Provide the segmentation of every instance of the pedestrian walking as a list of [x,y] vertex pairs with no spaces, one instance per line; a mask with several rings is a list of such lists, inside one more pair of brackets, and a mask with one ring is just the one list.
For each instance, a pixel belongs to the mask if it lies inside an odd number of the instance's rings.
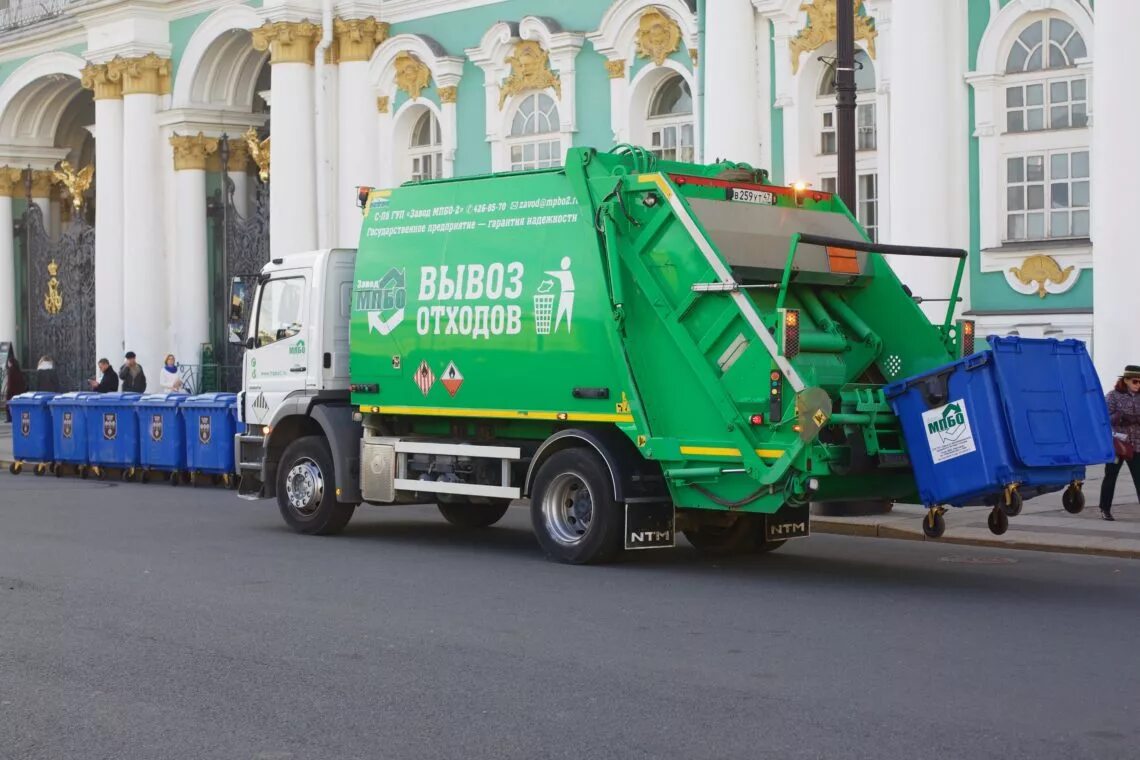
[[5,416],[7,421],[11,423],[11,413],[8,403],[14,397],[27,391],[27,384],[26,379],[15,356],[9,352],[6,362],[6,369],[3,396],[5,403]]
[[117,391],[119,387],[119,379],[112,369],[110,362],[105,358],[98,360],[98,373],[99,379],[89,379],[88,383],[93,391],[99,393],[109,393]]
[[164,393],[180,393],[184,392],[183,385],[179,372],[179,367],[173,354],[167,354],[164,360],[163,371],[159,374],[160,386]]
[[38,360],[35,372],[35,387],[37,391],[57,393],[61,393],[61,387],[56,369],[54,367],[54,361],[51,356],[45,355]]
[[1114,521],[1111,510],[1116,482],[1121,469],[1127,465],[1139,495],[1140,493],[1140,463],[1135,454],[1140,445],[1140,366],[1130,364],[1125,369],[1112,391],[1107,394],[1106,399],[1112,427],[1114,448],[1116,453],[1115,461],[1106,465],[1101,491],[1099,507],[1103,520]]
[[128,351],[125,355],[125,362],[122,366],[119,373],[119,377],[122,382],[122,388],[123,392],[139,393],[145,393],[147,382],[145,374],[141,365],[137,363],[136,356],[133,351]]

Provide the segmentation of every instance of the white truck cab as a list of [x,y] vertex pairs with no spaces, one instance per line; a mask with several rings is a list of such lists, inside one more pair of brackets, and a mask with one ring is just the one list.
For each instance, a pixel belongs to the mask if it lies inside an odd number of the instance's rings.
[[[301,493],[308,489],[313,497],[329,487],[348,503],[359,502],[355,471],[358,466],[359,425],[353,422],[349,398],[349,332],[355,253],[354,249],[327,249],[275,258],[261,270],[247,315],[237,315],[247,322],[239,410],[246,430],[239,432],[235,453],[245,497],[272,497],[289,476]],[[276,468],[286,448],[309,436],[323,436],[337,483],[325,483],[320,468],[300,469],[295,473],[279,473]],[[319,459],[321,451],[309,459]]]

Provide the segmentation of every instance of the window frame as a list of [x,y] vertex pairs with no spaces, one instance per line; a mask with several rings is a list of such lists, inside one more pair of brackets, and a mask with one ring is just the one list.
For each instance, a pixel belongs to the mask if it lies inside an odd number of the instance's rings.
[[[252,331],[255,349],[266,347],[297,337],[305,330],[307,279],[304,274],[287,274],[281,277],[272,277],[264,282],[259,288],[255,318],[252,322]],[[280,337],[276,337],[264,343],[261,334],[261,327],[266,291],[276,283],[286,282],[296,280],[301,282],[299,311],[301,319],[298,329],[291,334]]]
[[[661,159],[691,163],[695,162],[697,154],[696,135],[696,121],[693,107],[686,113],[674,113],[654,115],[652,109],[664,88],[677,81],[687,90],[690,103],[694,102],[691,87],[687,79],[679,73],[671,73],[656,85],[650,95],[645,120],[645,126],[648,137],[648,149]],[[670,130],[675,133],[673,146],[670,148],[665,146],[665,136]],[[684,143],[686,128],[688,132],[688,145]],[[672,156],[665,155],[667,151],[672,151]]]
[[[1091,151],[1087,145],[1069,147],[1049,148],[1044,147],[1005,152],[1002,156],[1000,175],[1002,194],[1002,226],[1000,237],[1002,245],[1034,244],[1049,243],[1055,241],[1079,241],[1089,239],[1091,234]],[[1021,209],[1010,209],[1010,192],[1011,188],[1009,162],[1016,159],[1027,160],[1023,165],[1024,179],[1015,184],[1025,188]],[[1068,188],[1068,204],[1060,209],[1052,207],[1053,187],[1063,179]],[[1067,212],[1069,234],[1055,236],[1051,234],[1053,214]],[[1085,153],[1089,171],[1085,176],[1073,178],[1072,173],[1073,154]],[[1042,157],[1043,176],[1039,182],[1028,180],[1028,158]],[[1062,178],[1052,177],[1053,156],[1068,155],[1067,177]],[[1089,215],[1086,224],[1090,229],[1084,234],[1072,234],[1073,215],[1081,211]],[[1009,227],[1010,219],[1014,214],[1025,218],[1025,237],[1011,237]],[[1041,213],[1044,236],[1034,237],[1029,235],[1029,217],[1030,213]],[[1040,210],[1029,208],[1029,186],[1041,184],[1043,196]],[[1087,204],[1074,206],[1073,182],[1083,182],[1089,185],[1086,191]]]
[[[882,228],[882,219],[880,211],[882,202],[881,187],[878,168],[872,166],[870,170],[856,171],[856,203],[853,213],[860,226],[867,232],[873,242],[877,242]],[[838,193],[838,178],[836,174],[820,175],[820,186],[823,191],[834,195]],[[875,196],[869,200],[864,196],[862,180],[867,177],[873,177]],[[863,210],[866,204],[872,204],[875,215],[875,225],[866,225]]]
[[[538,90],[523,94],[514,104],[510,112],[505,142],[507,171],[528,171],[561,167],[564,161],[560,123],[560,105],[558,99],[545,90]],[[535,120],[540,116],[537,106],[538,98],[548,97],[552,108],[546,115],[551,131],[515,134],[514,123],[520,112],[528,102],[536,102]],[[515,148],[525,151],[527,147],[533,147],[535,158],[529,162],[524,156],[517,161],[515,159]],[[551,158],[543,160],[537,156],[544,145],[550,145]]]
[[[424,107],[423,112],[417,116],[410,133],[411,137],[407,150],[408,165],[407,169],[410,181],[415,182],[443,178],[443,149],[442,126],[439,118],[431,108]],[[418,127],[424,118],[430,119],[429,130],[432,143],[417,145],[414,141]],[[422,168],[425,158],[434,167],[429,176],[424,176]]]

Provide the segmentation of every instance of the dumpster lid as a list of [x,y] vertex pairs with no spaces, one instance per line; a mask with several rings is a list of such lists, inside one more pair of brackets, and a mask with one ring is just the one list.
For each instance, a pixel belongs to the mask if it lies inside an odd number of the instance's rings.
[[52,404],[69,404],[83,403],[83,400],[91,396],[102,395],[89,391],[79,391],[77,392],[70,392],[57,395],[48,402]]
[[33,392],[26,392],[15,396],[9,400],[10,404],[19,402],[28,403],[53,399],[57,394],[53,392],[41,391],[35,391]]
[[109,393],[90,393],[84,395],[84,404],[93,405],[135,404],[142,394],[127,392],[111,392]]
[[196,406],[201,406],[218,407],[231,405],[236,402],[237,395],[233,393],[217,392],[197,395],[189,398],[183,403],[187,405]]
[[187,394],[181,393],[156,393],[142,395],[137,402],[137,406],[176,406],[180,405],[190,398]]
[[1027,466],[1058,466],[1110,461],[1113,457],[1111,427],[1098,376],[1084,343],[1076,340],[1036,339],[990,336],[988,340],[993,352],[996,381],[1016,455]]

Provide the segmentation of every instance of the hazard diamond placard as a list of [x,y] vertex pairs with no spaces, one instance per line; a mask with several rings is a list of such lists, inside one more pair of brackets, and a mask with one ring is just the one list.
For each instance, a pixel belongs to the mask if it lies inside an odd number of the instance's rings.
[[435,376],[426,360],[423,360],[419,366],[414,376],[414,381],[424,395],[426,397],[436,380]]
[[454,362],[450,362],[440,378],[442,383],[451,397],[454,397],[462,384],[464,379]]

